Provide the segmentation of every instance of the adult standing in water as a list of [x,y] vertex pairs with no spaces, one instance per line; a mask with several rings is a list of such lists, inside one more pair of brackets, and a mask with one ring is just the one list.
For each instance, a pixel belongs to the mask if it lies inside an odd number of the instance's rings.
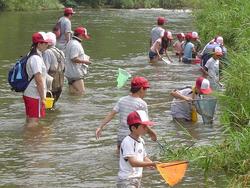
[[78,95],[84,94],[85,91],[84,80],[85,75],[86,77],[88,65],[91,64],[90,59],[89,61],[89,56],[86,55],[82,45],[81,43],[85,38],[86,40],[90,39],[90,37],[87,33],[87,29],[83,27],[79,26],[81,27],[77,27],[74,31],[74,35],[70,41],[67,44],[65,52],[66,61],[65,64],[65,75],[68,80],[69,87],[70,93]]
[[166,19],[163,17],[158,17],[157,20],[157,26],[154,27],[151,31],[150,46],[150,47],[154,44],[156,40],[163,37],[165,30],[163,27],[166,22]]
[[49,40],[47,38],[46,33],[42,32],[37,32],[32,35],[32,43],[33,41],[32,47],[30,52],[30,56],[28,60],[26,65],[26,69],[28,76],[29,80],[31,80],[28,86],[25,90],[23,95],[24,105],[25,103],[26,117],[26,125],[29,127],[37,126],[39,118],[45,117],[45,109],[46,87],[46,77],[47,73],[45,64],[42,57],[42,52],[43,52],[47,49]]
[[59,49],[65,52],[66,44],[70,41],[72,33],[71,23],[71,19],[74,13],[73,8],[65,8],[64,11],[64,16],[62,17],[58,20],[60,31],[60,33],[58,37],[56,45],[58,49]]
[[[120,150],[120,146],[122,141],[130,132],[129,127],[127,123],[127,117],[130,112],[137,110],[142,110],[148,113],[148,109],[147,104],[143,99],[145,97],[147,90],[150,86],[148,80],[143,77],[137,77],[139,76],[135,77],[131,80],[131,88],[130,90],[131,94],[130,94],[119,99],[119,100],[114,107],[111,112],[109,112],[107,116],[102,120],[101,125],[101,126],[96,129],[96,138],[99,139],[101,135],[102,131],[107,125],[115,116],[118,112],[119,113],[120,125],[119,130],[117,136],[117,147],[118,151]],[[148,133],[153,141],[156,141],[157,139],[156,133],[152,130],[148,129],[147,133]]]

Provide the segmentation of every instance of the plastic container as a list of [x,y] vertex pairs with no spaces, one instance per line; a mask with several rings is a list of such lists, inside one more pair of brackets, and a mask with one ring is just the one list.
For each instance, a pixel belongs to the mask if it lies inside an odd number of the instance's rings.
[[54,103],[54,99],[52,94],[49,90],[48,92],[50,95],[50,97],[46,97],[45,102],[45,108],[47,109],[51,109],[52,108]]

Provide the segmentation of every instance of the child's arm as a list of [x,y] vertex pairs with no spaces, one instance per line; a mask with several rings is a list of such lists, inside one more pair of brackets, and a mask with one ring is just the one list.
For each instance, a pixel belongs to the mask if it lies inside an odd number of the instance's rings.
[[172,90],[170,94],[175,98],[178,99],[187,101],[191,101],[194,100],[190,97],[182,95],[179,91],[175,89],[176,90]]
[[[155,167],[157,162],[153,162],[149,159],[147,157],[144,158],[144,161],[139,161],[135,158],[137,157],[132,156],[134,157],[127,157],[127,158],[129,162],[132,167]],[[146,158],[148,159],[145,160],[145,159]]]
[[97,138],[98,140],[101,135],[102,130],[107,126],[108,122],[110,122],[114,117],[117,113],[116,111],[112,110],[102,121],[101,126],[96,129],[96,134],[95,132],[96,136],[96,140]]

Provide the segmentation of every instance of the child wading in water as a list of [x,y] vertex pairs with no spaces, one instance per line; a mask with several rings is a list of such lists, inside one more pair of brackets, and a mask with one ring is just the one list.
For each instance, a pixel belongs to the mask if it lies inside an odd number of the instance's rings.
[[153,122],[149,121],[148,117],[146,112],[142,110],[138,110],[130,113],[127,118],[127,123],[131,132],[129,135],[124,138],[121,144],[120,153],[119,170],[117,182],[117,188],[141,188],[141,182],[143,167],[155,167],[158,162],[152,162],[147,156],[144,146],[144,140],[140,137],[148,132],[148,126],[152,126]]
[[183,61],[182,60],[183,53],[183,49],[182,47],[185,41],[185,34],[183,33],[178,33],[177,35],[177,39],[174,43],[173,46],[176,56],[180,57],[179,58],[179,62]]

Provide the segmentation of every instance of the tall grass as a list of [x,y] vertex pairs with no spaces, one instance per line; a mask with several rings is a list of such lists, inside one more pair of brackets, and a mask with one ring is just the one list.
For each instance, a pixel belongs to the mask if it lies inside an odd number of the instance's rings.
[[215,177],[215,174],[224,172],[229,178],[227,187],[250,187],[250,128],[249,124],[250,116],[250,47],[250,5],[249,0],[213,0],[205,1],[201,0],[196,6],[200,8],[194,11],[195,19],[198,30],[202,39],[207,42],[211,40],[214,36],[219,35],[223,36],[225,45],[228,48],[230,64],[224,68],[222,81],[225,86],[225,91],[218,95],[219,102],[221,110],[221,123],[224,127],[224,133],[222,136],[226,139],[221,143],[216,143],[212,146],[204,146],[196,148],[186,149],[188,147],[176,148],[173,147],[169,153],[164,157],[167,159],[189,159],[192,165],[203,169],[205,177]]

